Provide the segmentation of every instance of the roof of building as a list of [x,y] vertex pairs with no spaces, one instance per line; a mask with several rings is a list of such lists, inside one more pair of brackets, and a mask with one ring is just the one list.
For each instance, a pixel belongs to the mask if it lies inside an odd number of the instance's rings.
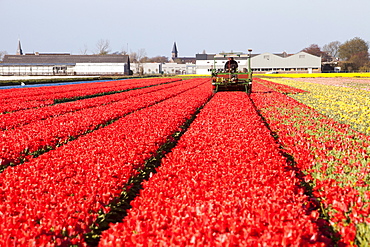
[[196,60],[210,60],[214,59],[215,54],[196,54]]
[[170,59],[170,62],[172,62],[180,64],[184,64],[187,63],[185,64],[191,63],[195,64],[196,62],[196,58],[194,57],[172,57],[174,58]]
[[14,66],[12,67],[21,66],[58,66],[56,65],[65,66],[74,66],[77,64],[75,63],[0,63],[0,66]]
[[[246,60],[250,57],[249,56],[248,54],[238,54],[240,55],[234,54],[196,54],[196,60],[224,60],[228,58],[228,57],[232,57],[238,60]],[[259,54],[251,54],[251,57],[257,56]]]
[[[249,58],[249,54],[245,54],[239,53],[241,54],[234,53],[236,54],[230,53],[221,53],[219,54],[196,54],[196,60],[224,60],[228,58],[228,57],[232,57],[237,60],[246,60]],[[255,57],[257,56],[264,55],[268,54],[269,55],[273,55],[282,58],[287,58],[301,53],[303,52],[300,52],[296,54],[289,54],[285,52],[281,53],[270,53],[254,54],[250,54],[251,57]],[[306,53],[306,54],[311,55],[311,54]]]
[[10,64],[64,64],[87,63],[129,63],[129,55],[80,55],[58,54],[34,54],[30,55],[28,54],[26,55],[5,55],[3,59],[3,63]]

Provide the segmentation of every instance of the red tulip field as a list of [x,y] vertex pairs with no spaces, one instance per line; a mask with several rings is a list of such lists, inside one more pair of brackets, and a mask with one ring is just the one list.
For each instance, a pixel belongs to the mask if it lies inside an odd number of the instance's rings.
[[0,230],[0,246],[367,246],[370,242],[370,160],[370,137],[330,118],[293,98],[292,95],[309,94],[307,90],[256,78],[250,96],[244,92],[212,92],[209,78],[182,79],[166,78],[109,81],[59,86],[0,90],[0,101]]

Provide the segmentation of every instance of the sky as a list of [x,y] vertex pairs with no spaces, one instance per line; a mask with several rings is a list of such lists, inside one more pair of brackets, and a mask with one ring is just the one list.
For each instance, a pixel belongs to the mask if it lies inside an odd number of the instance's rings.
[[148,57],[161,56],[170,57],[174,41],[176,43],[180,57],[194,57],[196,53],[243,52],[247,53],[248,49],[253,49],[252,53],[296,53],[314,43],[321,47],[333,41],[344,42],[357,37],[370,42],[370,0],[364,0],[208,0],[65,0],[61,1],[39,0],[0,0],[0,50],[12,54],[16,53],[19,38],[24,53],[38,52],[43,53],[70,53],[77,56],[87,50],[87,54],[97,53],[97,43],[103,40],[109,42],[111,52],[122,51],[135,52],[144,49]]

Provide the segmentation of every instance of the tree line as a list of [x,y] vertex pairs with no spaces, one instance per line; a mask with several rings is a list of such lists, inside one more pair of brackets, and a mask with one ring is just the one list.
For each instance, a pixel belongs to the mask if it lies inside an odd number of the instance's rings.
[[336,64],[336,66],[341,67],[341,71],[370,71],[369,43],[358,37],[356,37],[343,43],[336,41],[331,42],[325,45],[321,48],[316,44],[312,44],[308,47],[301,50],[313,55],[320,56],[323,63],[327,62],[329,63]]
[[[323,62],[334,64],[334,63],[344,71],[370,71],[369,44],[370,43],[358,37],[356,37],[343,43],[337,41],[333,41],[323,46],[322,49],[318,44],[313,44],[301,50],[313,55],[320,56]],[[131,63],[138,63],[155,62],[164,63],[169,62],[169,58],[165,56],[148,57],[144,48],[134,51],[129,52],[124,49],[112,53],[109,40],[104,40],[102,39],[97,42],[95,50],[93,54],[97,55],[118,54],[129,55]],[[83,49],[80,49],[80,54],[85,55],[88,51],[86,44]],[[4,56],[8,53],[5,51],[0,51],[0,62]]]
[[[370,71],[369,43],[358,37],[356,37],[343,43],[336,40],[324,45],[321,49],[317,44],[312,44],[308,47],[301,50],[305,52],[321,57],[323,63],[333,64],[337,67],[341,67],[342,71]],[[136,52],[131,52],[129,55],[127,51],[112,53],[115,54],[124,54],[130,56],[130,61],[134,63],[157,62],[165,63],[169,61],[168,57],[163,56],[159,56],[151,58],[147,57],[146,54],[145,49],[140,49]],[[109,54],[109,40],[100,40],[97,44],[98,54],[104,55],[105,54]]]

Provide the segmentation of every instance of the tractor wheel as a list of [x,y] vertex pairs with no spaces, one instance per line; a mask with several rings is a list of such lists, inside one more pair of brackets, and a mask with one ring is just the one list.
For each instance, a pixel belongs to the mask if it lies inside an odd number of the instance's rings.
[[212,92],[215,93],[217,92],[217,86],[213,85],[212,86]]

